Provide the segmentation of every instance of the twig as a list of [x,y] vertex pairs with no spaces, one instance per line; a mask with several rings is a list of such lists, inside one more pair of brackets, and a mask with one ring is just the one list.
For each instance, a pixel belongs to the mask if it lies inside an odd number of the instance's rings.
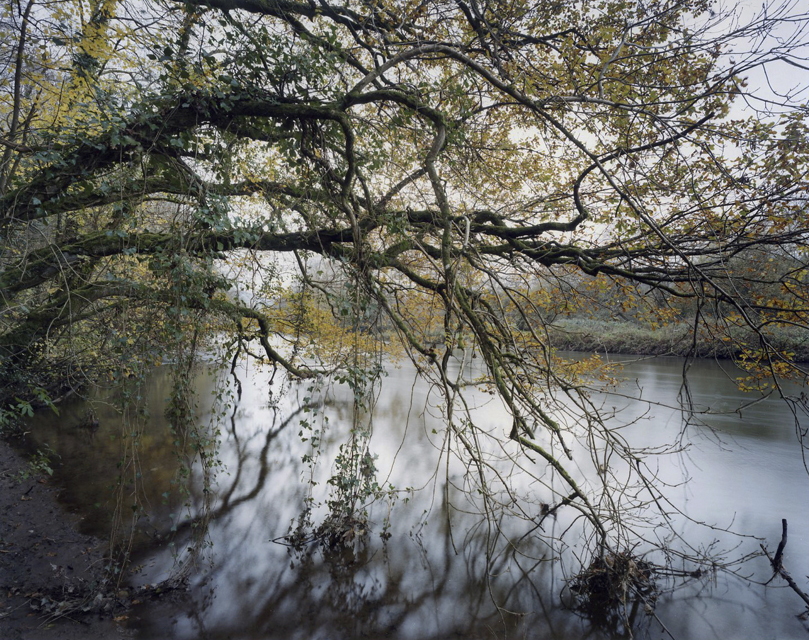
[[782,537],[774,557],[771,558],[764,545],[760,545],[764,553],[770,562],[774,570],[774,576],[764,584],[768,584],[776,575],[780,575],[787,583],[794,592],[799,595],[804,602],[809,606],[809,597],[797,584],[783,566],[782,559],[783,553],[787,540],[787,520],[782,518]]
[[775,554],[774,558],[770,559],[771,565],[774,572],[770,579],[763,585],[766,586],[778,575],[779,571],[782,567],[782,561],[783,551],[786,545],[787,539],[787,520],[782,518],[782,537]]
[[782,568],[782,561],[783,551],[787,542],[787,533],[788,525],[786,519],[782,519],[782,538],[777,548],[775,556],[772,562],[773,569],[777,572]]

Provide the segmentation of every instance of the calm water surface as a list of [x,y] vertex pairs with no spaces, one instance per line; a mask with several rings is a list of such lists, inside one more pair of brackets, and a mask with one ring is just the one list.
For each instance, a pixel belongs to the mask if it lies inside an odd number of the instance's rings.
[[[353,408],[347,387],[334,384],[311,390],[306,384],[286,383],[245,362],[239,371],[244,391],[233,407],[211,400],[219,374],[200,375],[197,384],[204,424],[209,413],[223,414],[218,459],[221,463],[207,549],[192,572],[192,599],[174,610],[143,605],[132,613],[131,630],[135,637],[186,639],[520,638],[565,639],[617,637],[564,608],[563,574],[576,566],[572,554],[557,560],[523,520],[501,524],[510,539],[519,540],[521,555],[502,553],[487,566],[486,523],[464,491],[464,467],[442,456],[441,398],[418,378],[410,364],[388,368],[373,416],[372,453],[383,485],[419,489],[376,504],[370,512],[375,530],[355,555],[328,558],[316,547],[299,554],[276,542],[286,535],[310,495],[323,497],[331,465],[320,463],[313,475],[301,459],[312,451],[301,419],[322,430],[322,462],[334,456],[350,428]],[[753,400],[737,390],[729,365],[706,361],[694,363],[688,375],[694,405],[714,410],[698,424],[684,424],[682,413],[675,408],[682,385],[682,360],[656,358],[626,364],[616,394],[602,397],[605,409],[614,409],[631,444],[651,447],[680,438],[685,450],[651,462],[673,503],[694,520],[751,536],[738,538],[675,516],[676,528],[697,548],[735,548],[730,557],[757,550],[761,537],[773,550],[780,539],[781,518],[787,518],[791,530],[784,563],[801,585],[809,586],[809,475],[803,465],[793,416],[783,402],[769,399],[736,413],[720,414]],[[168,371],[158,371],[137,393],[149,417],[122,421],[111,404],[95,401],[99,429],[81,427],[86,405],[66,406],[58,419],[43,418],[35,433],[40,447],[44,441],[61,456],[56,478],[65,486],[64,500],[83,515],[87,531],[105,536],[117,494],[121,497],[123,518],[134,518],[142,532],[135,542],[136,582],[154,582],[169,574],[191,535],[202,495],[198,469],[191,469],[192,491],[185,495],[173,481],[184,464],[173,443],[192,439],[191,434],[171,434],[161,408],[169,387]],[[635,637],[685,639],[806,638],[808,626],[797,618],[803,604],[790,589],[761,586],[722,572],[661,596],[653,617],[637,611]],[[511,424],[501,405],[485,392],[474,395],[476,418],[496,429]],[[766,560],[757,558],[739,567],[739,573],[764,582],[770,577]],[[119,468],[121,446],[135,437],[139,443],[138,464]],[[126,508],[137,490],[146,498],[150,516]],[[562,516],[547,525],[546,534],[559,534],[566,524]],[[384,542],[378,534],[388,520],[390,538]]]

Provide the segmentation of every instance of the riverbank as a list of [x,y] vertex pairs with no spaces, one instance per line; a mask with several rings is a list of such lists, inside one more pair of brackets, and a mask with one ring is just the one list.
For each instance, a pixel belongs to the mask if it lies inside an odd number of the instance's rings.
[[[96,640],[128,637],[124,629],[119,628],[113,616],[115,604],[111,599],[92,600],[103,575],[104,542],[79,532],[80,520],[76,515],[67,513],[58,502],[58,488],[50,483],[46,474],[39,474],[6,440],[0,439],[0,636],[5,640]],[[74,610],[70,615],[59,615],[69,609]]]
[[[558,350],[631,355],[692,357],[725,359],[739,357],[745,344],[755,350],[759,344],[759,337],[749,330],[737,329],[732,340],[724,340],[702,327],[695,340],[693,336],[693,326],[685,323],[673,323],[653,329],[648,326],[629,322],[570,318],[557,321],[548,327],[551,342]],[[768,338],[772,347],[781,352],[791,353],[795,362],[809,362],[809,333],[802,331],[780,328],[770,330]]]

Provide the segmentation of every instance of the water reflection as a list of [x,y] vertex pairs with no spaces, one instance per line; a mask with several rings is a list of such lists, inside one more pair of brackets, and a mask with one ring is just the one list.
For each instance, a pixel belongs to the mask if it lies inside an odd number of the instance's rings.
[[[324,516],[323,493],[332,470],[326,463],[312,469],[301,460],[312,453],[310,436],[317,431],[326,459],[346,438],[354,408],[347,388],[326,383],[316,386],[269,380],[269,373],[248,366],[242,373],[243,393],[225,413],[218,457],[224,465],[209,530],[210,556],[201,560],[193,584],[193,602],[174,612],[143,605],[131,630],[142,638],[379,638],[516,637],[562,639],[615,637],[566,610],[561,578],[577,562],[574,553],[554,559],[544,541],[569,528],[573,517],[561,509],[557,518],[527,520],[502,518],[494,529],[467,490],[465,466],[442,454],[445,447],[438,397],[406,366],[391,369],[382,384],[370,447],[384,485],[395,489],[369,509],[374,532],[347,551],[331,551],[313,543],[298,551],[278,543],[290,532],[308,501],[314,499],[313,518]],[[681,454],[654,461],[657,477],[671,485],[670,498],[692,518],[778,542],[781,516],[789,519],[792,533],[785,562],[795,577],[809,574],[807,483],[789,412],[783,404],[768,402],[749,407],[740,414],[703,416],[706,426],[687,425]],[[804,635],[798,599],[790,591],[766,589],[720,574],[661,598],[654,617],[637,610],[635,637],[660,637],[664,627],[677,638],[796,637]],[[173,452],[172,436],[159,408],[167,387],[160,373],[144,391],[150,401],[150,417],[140,434],[143,490],[155,512],[148,524],[153,535],[136,560],[145,568],[137,580],[155,582],[173,569],[176,548],[183,548],[201,514],[193,510],[201,495],[192,491],[190,508],[164,496],[180,464]],[[36,432],[62,455],[61,481],[66,484],[69,501],[87,515],[106,511],[98,505],[109,492],[123,431],[101,406],[98,431],[87,433],[68,414]],[[683,415],[674,408],[681,384],[682,360],[654,359],[628,366],[620,394],[602,399],[628,424],[624,434],[637,446],[653,447],[676,438],[683,428]],[[689,371],[694,402],[715,409],[735,407],[746,400],[716,363],[698,363]],[[684,521],[680,529],[697,545],[710,545],[717,537],[740,554],[757,549],[758,540],[734,537]],[[497,430],[508,421],[502,407],[484,392],[475,395],[477,419]],[[744,565],[743,571],[765,581],[770,576],[766,560]],[[218,380],[208,375],[199,377],[200,396],[209,397]],[[88,516],[87,525],[103,531],[106,519]],[[173,549],[154,545],[176,530]],[[633,393],[657,404],[652,407],[624,399]],[[388,519],[390,539],[378,535]],[[201,422],[220,423],[202,411]]]
[[[133,518],[139,522],[139,544],[148,544],[149,539],[179,516],[185,497],[176,488],[177,473],[184,461],[179,457],[174,443],[177,438],[164,414],[171,374],[166,367],[155,369],[149,380],[143,384],[133,382],[128,391],[132,398],[123,412],[121,397],[99,391],[87,402],[77,400],[69,401],[60,406],[58,415],[48,412],[39,415],[32,434],[35,439],[31,447],[47,447],[58,455],[54,478],[63,488],[60,498],[70,509],[81,513],[83,532],[104,538],[109,535],[111,522],[116,511],[117,497],[121,497],[125,508],[132,508]],[[200,376],[198,383],[201,392],[208,392],[212,383],[208,376]],[[137,444],[137,465],[131,458],[133,446]],[[139,510],[138,504],[148,505],[148,513]]]

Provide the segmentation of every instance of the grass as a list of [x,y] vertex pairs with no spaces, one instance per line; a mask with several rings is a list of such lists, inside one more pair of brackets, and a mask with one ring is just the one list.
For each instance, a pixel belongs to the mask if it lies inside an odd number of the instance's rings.
[[[568,318],[555,322],[550,328],[551,341],[554,347],[563,350],[639,355],[664,355],[731,358],[738,357],[746,347],[756,349],[760,347],[760,337],[749,329],[734,329],[730,336],[718,336],[701,327],[695,341],[692,335],[693,325],[682,323],[669,324],[655,329],[630,322],[621,321]],[[807,332],[787,327],[772,327],[767,329],[767,338],[772,347],[781,352],[791,353],[796,361],[809,362],[809,336]]]

